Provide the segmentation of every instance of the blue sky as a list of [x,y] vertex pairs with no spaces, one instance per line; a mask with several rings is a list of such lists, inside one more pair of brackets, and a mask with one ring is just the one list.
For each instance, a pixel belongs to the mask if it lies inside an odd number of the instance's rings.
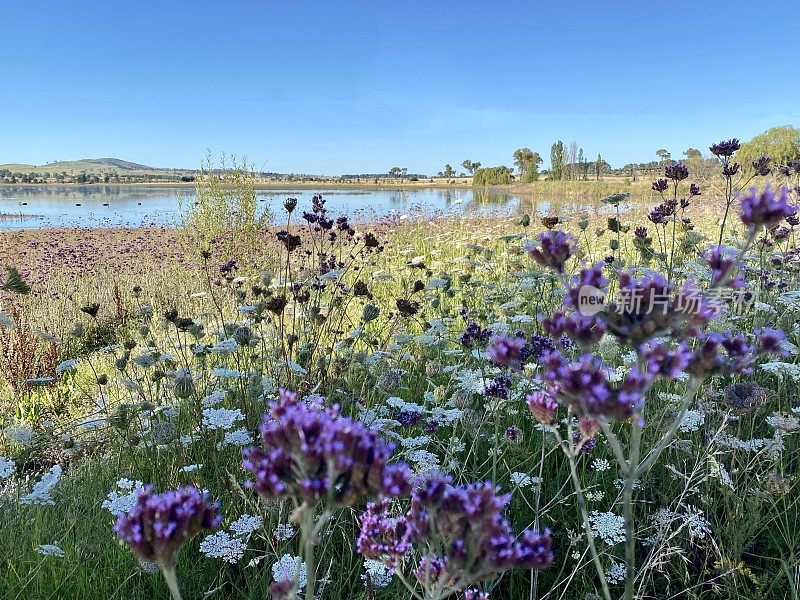
[[613,165],[654,159],[657,148],[665,147],[677,156],[690,145],[706,151],[711,142],[734,136],[746,139],[774,125],[800,125],[800,1],[780,0],[755,3],[736,0],[569,2],[441,2],[254,1],[89,2],[59,1],[4,5],[0,52],[7,66],[0,80],[0,162],[38,163],[92,157],[116,157],[156,166],[197,167],[208,149],[248,157],[258,170],[323,173],[384,172],[396,164],[413,172],[433,173],[468,158],[490,165],[511,164],[513,150],[525,146],[541,152],[547,163],[554,140],[577,141],[590,159],[600,153]]

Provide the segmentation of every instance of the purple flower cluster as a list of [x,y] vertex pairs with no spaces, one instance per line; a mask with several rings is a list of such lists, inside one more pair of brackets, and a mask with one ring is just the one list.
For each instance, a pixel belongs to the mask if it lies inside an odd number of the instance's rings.
[[411,507],[403,517],[391,516],[389,503],[385,501],[370,504],[361,518],[361,528],[357,543],[358,551],[364,556],[384,561],[392,568],[397,568],[409,549],[415,546],[424,552],[415,570],[417,580],[432,589],[444,590],[450,588],[462,590],[477,582],[497,576],[512,568],[542,569],[554,561],[551,532],[547,529],[542,532],[527,529],[518,537],[514,536],[510,524],[502,512],[510,500],[510,494],[501,495],[491,482],[453,486],[449,477],[433,474],[419,484],[412,494]]
[[522,337],[513,337],[505,335],[498,335],[491,338],[487,350],[487,355],[490,361],[497,365],[507,366],[514,370],[521,370],[525,359],[524,352],[526,345],[526,340]]
[[669,185],[668,181],[665,179],[659,179],[653,182],[652,182],[651,186],[652,190],[661,193],[667,190]]
[[688,168],[683,164],[679,162],[673,162],[665,167],[665,176],[667,179],[671,179],[675,181],[681,181],[689,177],[689,173]]
[[561,311],[556,311],[549,317],[540,314],[539,319],[544,331],[554,339],[559,339],[565,336],[586,348],[598,342],[607,330],[604,323],[595,317],[583,315],[577,312],[573,312],[568,315]]
[[711,270],[711,278],[710,287],[714,288],[722,286],[733,289],[741,289],[744,285],[744,275],[742,271],[737,272],[735,276],[731,277],[732,271],[736,266],[736,255],[733,249],[722,246],[711,248],[704,253],[703,257]]
[[784,185],[780,186],[776,192],[768,183],[762,191],[758,192],[757,188],[753,187],[741,198],[741,221],[749,227],[754,228],[761,226],[771,227],[779,224],[782,219],[792,216],[797,213],[797,208],[789,204],[789,192],[788,187]]
[[[607,375],[609,368],[602,360],[590,354],[584,354],[574,361],[570,361],[558,352],[551,352],[542,359],[545,370],[543,377],[545,382],[556,391],[558,398],[581,414],[593,417],[603,416],[610,419],[627,419],[639,413],[642,409],[646,392],[652,382],[652,377],[634,367],[628,372],[620,385],[616,389],[611,385]],[[536,403],[544,406],[545,399],[536,398]]]
[[648,340],[661,335],[695,333],[717,315],[717,311],[692,283],[688,281],[678,291],[662,274],[655,272],[649,272],[640,279],[634,279],[632,272],[624,271],[619,273],[619,287],[618,300],[609,306],[609,310],[599,314],[606,324],[608,331],[623,341],[635,347]]
[[459,339],[460,343],[465,347],[470,348],[486,343],[491,338],[491,331],[483,328],[475,322],[470,322],[464,330]]
[[194,487],[185,487],[154,495],[152,486],[147,486],[138,494],[137,503],[129,513],[120,514],[114,528],[115,533],[130,546],[139,558],[159,564],[166,571],[174,570],[181,547],[201,529],[214,529],[220,524],[221,517],[218,513],[219,503],[210,501],[207,493],[202,493]]
[[255,475],[255,480],[245,483],[265,498],[272,499],[292,497],[311,504],[327,501],[332,507],[350,506],[362,497],[371,497],[380,493],[395,496],[410,492],[410,470],[403,464],[387,464],[395,447],[379,437],[362,423],[340,415],[338,406],[324,407],[318,400],[311,403],[298,401],[294,393],[281,389],[279,401],[270,403],[270,412],[265,415],[261,428],[262,447],[251,447],[244,450],[244,467]]
[[711,153],[720,158],[727,158],[732,156],[741,147],[739,139],[734,138],[732,139],[713,144],[710,148]]
[[558,403],[556,399],[549,391],[538,390],[526,396],[526,402],[535,419],[541,424],[546,425],[553,425],[556,421],[556,415],[558,407]]
[[785,337],[784,333],[768,328],[755,331],[755,344],[748,343],[743,334],[730,332],[725,333],[707,332],[700,337],[698,345],[690,359],[687,371],[695,376],[706,377],[718,375],[747,374],[752,373],[752,366],[759,357],[768,354],[781,354],[785,353],[782,347]]
[[569,234],[559,230],[550,230],[540,234],[538,238],[538,245],[530,244],[524,248],[536,262],[543,267],[548,268],[558,273],[563,273],[566,263],[573,255],[577,247],[577,243],[574,237]]

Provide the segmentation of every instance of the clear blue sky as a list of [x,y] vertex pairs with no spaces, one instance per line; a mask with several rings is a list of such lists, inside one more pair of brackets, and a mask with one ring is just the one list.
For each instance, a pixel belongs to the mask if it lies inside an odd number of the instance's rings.
[[548,163],[550,145],[557,139],[578,142],[591,160],[599,152],[613,165],[655,159],[655,150],[663,146],[677,156],[690,145],[706,151],[711,142],[734,136],[746,139],[776,124],[800,125],[800,1],[788,0],[758,2],[705,0],[654,2],[638,0],[473,2],[291,1],[180,1],[92,2],[59,0],[47,2],[14,2],[3,4],[0,52],[6,69],[0,80],[0,162],[41,163],[79,158],[116,157],[156,166],[197,167],[208,149],[247,156],[259,170],[325,173],[384,172],[394,165],[429,174],[468,158],[488,165],[511,164],[513,150],[524,145],[540,152]]

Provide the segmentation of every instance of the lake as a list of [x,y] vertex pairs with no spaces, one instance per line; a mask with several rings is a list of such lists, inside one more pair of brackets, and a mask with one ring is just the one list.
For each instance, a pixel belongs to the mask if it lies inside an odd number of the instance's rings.
[[[14,216],[0,219],[0,229],[17,229],[59,227],[137,227],[151,225],[175,225],[179,220],[179,195],[184,206],[190,206],[195,201],[195,190],[191,187],[90,185],[86,186],[0,186],[0,214]],[[540,201],[525,210],[526,201],[512,194],[491,190],[421,188],[412,190],[364,189],[327,189],[321,185],[319,189],[272,189],[256,191],[260,206],[270,208],[276,214],[281,214],[283,201],[288,197],[298,198],[298,214],[310,209],[312,195],[322,193],[329,211],[336,216],[343,214],[360,223],[386,216],[414,218],[451,215],[489,216],[530,212],[543,214],[549,210],[549,203]]]

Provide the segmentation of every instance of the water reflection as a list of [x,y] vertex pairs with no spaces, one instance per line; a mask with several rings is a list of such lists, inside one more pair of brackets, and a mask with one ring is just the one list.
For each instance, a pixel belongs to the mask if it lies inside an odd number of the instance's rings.
[[[12,218],[0,218],[0,228],[12,229],[61,226],[98,227],[124,226],[135,227],[148,224],[173,226],[180,221],[180,206],[189,207],[196,201],[195,187],[189,186],[134,186],[92,185],[88,186],[0,186],[0,215],[16,215]],[[256,190],[260,210],[270,209],[276,214],[283,214],[282,202],[287,197],[297,197],[299,214],[311,208],[311,196],[322,193],[332,214],[346,214],[353,220],[363,222],[389,215],[410,218],[429,218],[435,216],[486,216],[531,214],[542,215],[557,211],[573,212],[597,205],[596,201],[583,202],[573,199],[547,200],[500,190],[463,188],[444,189],[420,188],[402,190],[365,188],[301,189],[287,187],[283,189]]]

